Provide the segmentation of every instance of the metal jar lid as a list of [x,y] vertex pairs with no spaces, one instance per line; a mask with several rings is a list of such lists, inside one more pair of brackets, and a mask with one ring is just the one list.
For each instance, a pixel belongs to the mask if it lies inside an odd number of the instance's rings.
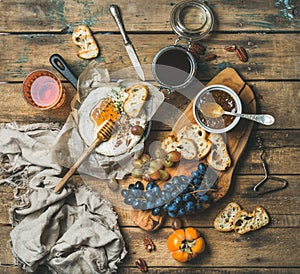
[[213,14],[211,10],[208,6],[203,3],[199,1],[187,0],[188,1],[183,1],[175,5],[171,13],[170,22],[171,26],[174,31],[178,36],[191,41],[196,41],[201,39],[207,35],[212,29],[214,24],[214,18]]

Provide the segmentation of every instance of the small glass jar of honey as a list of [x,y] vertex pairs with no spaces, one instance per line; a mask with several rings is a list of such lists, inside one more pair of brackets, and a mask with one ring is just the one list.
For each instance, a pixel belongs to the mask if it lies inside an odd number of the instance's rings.
[[61,81],[49,70],[42,69],[40,70],[36,70],[30,73],[25,79],[23,83],[23,93],[24,97],[28,103],[32,106],[42,110],[55,109],[63,105],[66,96],[65,92],[62,87]]

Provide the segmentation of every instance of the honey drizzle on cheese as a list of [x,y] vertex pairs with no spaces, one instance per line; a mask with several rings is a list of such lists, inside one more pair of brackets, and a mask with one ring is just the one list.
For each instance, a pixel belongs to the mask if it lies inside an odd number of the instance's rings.
[[114,122],[119,118],[120,114],[113,101],[111,98],[103,98],[99,103],[99,105],[94,108],[91,114],[91,119],[95,122],[97,126],[99,126],[105,121],[109,119],[113,121]]

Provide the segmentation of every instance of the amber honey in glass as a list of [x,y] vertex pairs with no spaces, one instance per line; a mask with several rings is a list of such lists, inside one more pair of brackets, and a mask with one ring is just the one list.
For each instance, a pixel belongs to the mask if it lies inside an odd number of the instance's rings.
[[55,109],[59,107],[64,103],[65,99],[65,93],[63,89],[62,90],[62,85],[60,81],[51,71],[45,70],[37,70],[32,72],[28,75],[24,81],[23,86],[23,93],[25,98],[29,104],[40,109]]

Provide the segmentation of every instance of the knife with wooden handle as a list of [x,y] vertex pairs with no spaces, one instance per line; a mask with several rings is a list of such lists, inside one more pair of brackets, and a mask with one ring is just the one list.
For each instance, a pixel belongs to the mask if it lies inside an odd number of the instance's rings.
[[145,80],[144,74],[142,68],[132,44],[125,31],[124,25],[122,19],[120,11],[118,6],[114,5],[110,5],[110,11],[119,29],[121,34],[124,41],[125,46],[130,59],[138,75],[142,81],[146,81]]

